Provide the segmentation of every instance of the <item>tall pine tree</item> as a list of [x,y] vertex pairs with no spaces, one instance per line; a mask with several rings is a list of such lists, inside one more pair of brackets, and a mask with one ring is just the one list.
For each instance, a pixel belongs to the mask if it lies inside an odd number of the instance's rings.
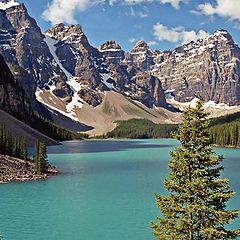
[[46,172],[48,167],[47,152],[47,148],[45,143],[40,143],[39,148],[39,159],[41,166],[41,173],[45,173]]
[[170,169],[170,173],[168,178],[164,182],[165,189],[170,193],[166,196],[162,195],[156,195],[157,205],[162,216],[157,218],[157,223],[152,223],[153,233],[157,239],[166,240],[209,240],[236,239],[240,232],[239,230],[230,230],[226,228],[226,225],[233,221],[238,215],[238,210],[226,210],[226,203],[235,193],[229,190],[228,179],[220,179],[220,175],[223,168],[220,164],[223,160],[223,156],[216,156],[213,151],[209,143],[209,135],[207,131],[208,124],[207,115],[203,109],[203,102],[199,101],[194,109],[189,108],[184,115],[184,119],[175,138],[180,141],[181,146],[171,153],[172,159],[169,165]]
[[42,174],[46,172],[48,167],[47,153],[47,149],[46,144],[41,142],[37,142],[35,145],[34,155],[35,167],[37,174],[41,175]]

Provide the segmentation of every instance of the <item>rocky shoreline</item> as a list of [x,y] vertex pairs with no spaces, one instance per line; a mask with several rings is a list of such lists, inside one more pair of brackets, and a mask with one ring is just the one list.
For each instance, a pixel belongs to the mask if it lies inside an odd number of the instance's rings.
[[0,184],[3,183],[7,183],[15,181],[22,182],[38,180],[45,179],[49,177],[50,175],[54,175],[58,174],[58,173],[57,169],[53,166],[49,165],[47,170],[46,173],[40,175],[36,173],[35,169],[35,165],[33,161],[29,158],[27,161],[16,158],[9,156],[4,155],[0,155]]

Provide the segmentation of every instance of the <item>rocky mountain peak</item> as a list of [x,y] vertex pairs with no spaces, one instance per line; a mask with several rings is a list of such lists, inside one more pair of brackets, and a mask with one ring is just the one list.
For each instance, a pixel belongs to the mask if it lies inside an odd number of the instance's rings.
[[83,35],[82,27],[81,26],[77,24],[78,25],[66,25],[62,23],[61,23],[54,25],[54,26],[45,32],[45,36],[46,35],[57,40],[61,40],[63,41],[68,40],[68,38],[76,36],[78,37],[82,35]]
[[130,58],[135,64],[138,67],[145,71],[148,70],[151,65],[153,65],[153,61],[154,51],[151,50],[145,41],[141,40],[137,42],[134,47],[130,52],[128,58]]
[[99,51],[103,52],[106,51],[120,51],[122,50],[120,45],[118,44],[113,40],[108,40],[110,41],[107,41],[100,46]]
[[147,44],[144,40],[139,40],[135,45],[131,52],[138,52],[142,51],[140,52],[145,52],[149,50],[149,46]]

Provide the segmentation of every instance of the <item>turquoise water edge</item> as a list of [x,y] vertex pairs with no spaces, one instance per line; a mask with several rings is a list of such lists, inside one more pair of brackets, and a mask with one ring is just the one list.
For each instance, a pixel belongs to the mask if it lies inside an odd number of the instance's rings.
[[[153,240],[154,238],[151,232],[150,223],[158,214],[154,198],[154,193],[164,193],[162,181],[168,172],[167,164],[170,159],[169,152],[179,144],[173,139],[157,139],[155,140],[118,140],[78,141],[66,142],[61,146],[48,147],[49,153],[48,158],[51,164],[55,165],[62,172],[57,176],[52,177],[47,180],[23,183],[13,183],[0,185],[0,232],[3,236],[3,240]],[[224,165],[225,169],[223,177],[229,177],[231,189],[238,192],[229,204],[229,208],[240,209],[240,183],[239,179],[240,165],[240,149],[220,148],[215,148],[216,153],[225,155]],[[230,227],[240,227],[240,219],[237,219]]]

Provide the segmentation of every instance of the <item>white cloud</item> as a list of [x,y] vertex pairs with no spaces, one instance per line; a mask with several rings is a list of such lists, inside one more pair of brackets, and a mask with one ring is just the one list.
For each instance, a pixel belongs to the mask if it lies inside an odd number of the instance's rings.
[[158,42],[154,41],[150,41],[146,44],[151,47],[151,46],[158,45]]
[[67,0],[69,1],[63,0],[53,0],[48,6],[46,10],[44,11],[42,15],[43,19],[49,21],[53,24],[59,23],[62,22],[71,23],[75,23],[77,22],[74,15],[78,11],[83,11],[92,6],[96,4],[99,4],[104,2],[104,0]]
[[[125,0],[121,1],[118,2],[124,2],[125,4],[134,5],[142,3],[149,3],[158,2],[162,4],[171,4],[174,8],[179,9],[179,8],[181,2],[186,3],[188,3],[189,0]],[[112,0],[115,2],[117,2],[117,0]]]
[[[75,14],[79,11],[84,11],[89,8],[95,5],[107,3],[112,6],[116,4],[121,5],[134,5],[144,3],[151,3],[156,2],[163,4],[171,4],[174,8],[179,9],[180,4],[181,2],[186,3],[190,0],[52,0],[43,13],[42,16],[44,20],[49,21],[53,24],[59,23],[61,22],[72,23],[76,23],[77,21],[75,18]],[[137,15],[140,17],[147,17],[147,13],[145,12],[139,12]]]
[[240,0],[215,0],[215,4],[212,4],[208,2],[203,4],[200,4],[198,7],[199,13],[205,15],[218,15],[222,17],[226,17],[231,19],[232,20],[240,20],[240,10],[239,6],[240,4]]
[[160,23],[158,23],[153,26],[154,31],[154,35],[157,40],[162,41],[166,41],[176,43],[186,43],[197,40],[197,39],[206,37],[207,35],[208,37],[208,33],[203,30],[201,30],[198,32],[192,31],[194,30],[189,31],[186,31],[184,27],[170,28],[167,27]]

